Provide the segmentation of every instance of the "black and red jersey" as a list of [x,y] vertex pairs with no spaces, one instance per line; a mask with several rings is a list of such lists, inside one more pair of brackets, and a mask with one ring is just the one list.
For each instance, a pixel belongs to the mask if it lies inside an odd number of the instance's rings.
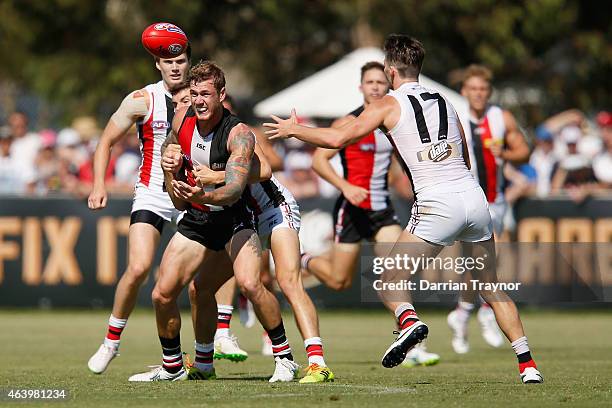
[[[344,178],[351,184],[367,189],[369,193],[368,197],[359,204],[360,208],[377,211],[387,208],[389,193],[387,179],[393,148],[386,135],[379,128],[372,132],[357,142],[343,148],[339,152],[344,173]],[[360,115],[364,108],[363,106],[350,113],[356,117]]]

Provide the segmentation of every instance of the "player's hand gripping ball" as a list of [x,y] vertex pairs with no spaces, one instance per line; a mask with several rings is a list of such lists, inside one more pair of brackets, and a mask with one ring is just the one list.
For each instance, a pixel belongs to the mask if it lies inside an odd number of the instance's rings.
[[147,51],[155,57],[164,58],[174,58],[185,52],[188,44],[188,39],[184,31],[174,24],[161,22],[152,24],[143,31],[141,39],[143,45]]

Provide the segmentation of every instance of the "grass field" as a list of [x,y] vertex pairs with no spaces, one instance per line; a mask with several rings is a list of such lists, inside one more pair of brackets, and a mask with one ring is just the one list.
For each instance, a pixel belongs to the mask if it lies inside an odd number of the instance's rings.
[[[272,358],[259,356],[261,329],[242,329],[236,318],[233,327],[243,347],[252,354],[245,363],[220,362],[216,364],[219,380],[206,382],[159,383],[128,383],[128,376],[160,361],[160,350],[154,327],[154,316],[150,310],[137,310],[123,335],[120,358],[115,359],[106,373],[99,376],[91,374],[86,367],[87,358],[97,349],[104,333],[107,312],[67,311],[0,311],[0,388],[64,388],[70,391],[70,400],[63,402],[49,402],[48,406],[107,407],[229,406],[233,407],[252,406],[281,407],[307,406],[412,407],[499,407],[504,406],[527,407],[612,406],[612,313],[602,311],[524,312],[524,320],[533,354],[545,378],[544,385],[520,385],[514,354],[509,346],[494,350],[484,344],[474,318],[470,327],[472,351],[460,357],[451,351],[444,313],[424,312],[418,314],[431,326],[428,348],[442,355],[441,364],[431,367],[385,369],[380,364],[381,355],[393,339],[391,318],[383,312],[329,312],[320,314],[327,360],[337,377],[336,383],[305,385],[296,383],[270,384],[266,381],[273,371]],[[284,315],[290,341],[300,364],[304,365],[305,358],[300,337],[289,315]],[[184,314],[182,337],[183,349],[193,354],[193,337],[188,315]],[[21,402],[13,404],[20,407],[45,405],[40,402],[31,403]],[[9,405],[5,399],[0,405]]]

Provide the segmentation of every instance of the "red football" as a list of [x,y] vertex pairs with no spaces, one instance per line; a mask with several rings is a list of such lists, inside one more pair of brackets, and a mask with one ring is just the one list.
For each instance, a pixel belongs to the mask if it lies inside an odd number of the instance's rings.
[[161,58],[174,58],[185,52],[188,44],[188,39],[185,33],[176,25],[164,22],[151,24],[143,31],[141,39],[142,43],[146,50],[154,56]]

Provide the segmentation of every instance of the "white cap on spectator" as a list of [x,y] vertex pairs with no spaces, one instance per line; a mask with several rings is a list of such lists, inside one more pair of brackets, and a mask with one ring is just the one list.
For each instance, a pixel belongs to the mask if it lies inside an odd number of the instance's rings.
[[561,130],[560,135],[561,139],[567,144],[573,143],[577,143],[578,141],[581,137],[582,136],[582,132],[580,128],[576,126],[566,126]]
[[57,137],[57,147],[66,147],[78,145],[81,141],[78,132],[71,128],[63,128],[59,133]]
[[593,170],[596,177],[599,181],[606,183],[612,183],[612,155],[608,154],[601,154],[594,159],[593,164]]

